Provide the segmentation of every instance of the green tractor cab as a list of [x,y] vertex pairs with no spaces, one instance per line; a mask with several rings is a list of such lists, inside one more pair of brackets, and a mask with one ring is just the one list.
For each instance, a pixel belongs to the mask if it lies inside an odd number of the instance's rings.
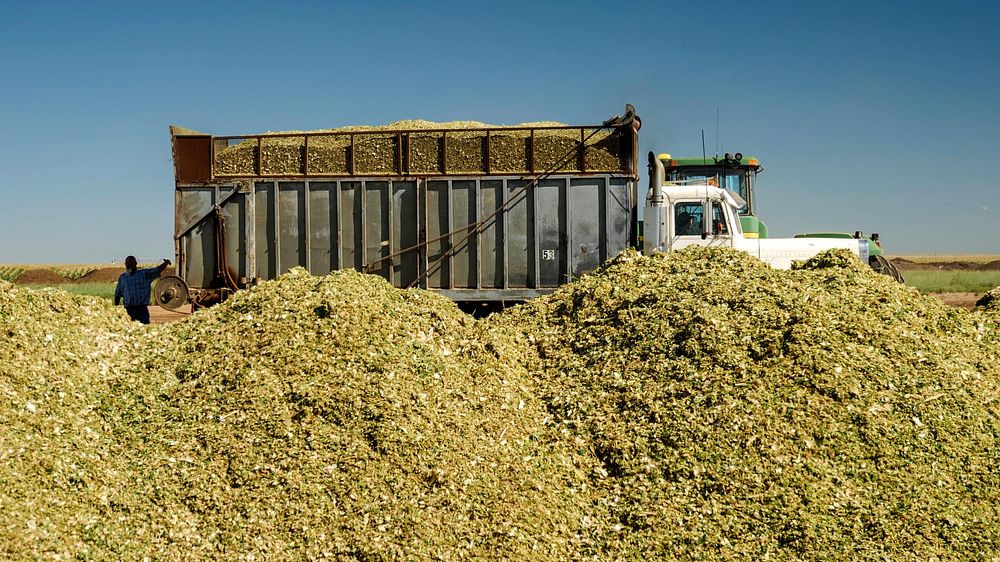
[[768,232],[766,224],[757,217],[754,211],[754,189],[756,177],[763,169],[758,159],[737,153],[733,155],[727,153],[722,156],[673,158],[670,154],[661,154],[657,157],[664,164],[665,186],[705,182],[732,191],[741,197],[748,204],[739,211],[741,225],[745,236],[749,238],[767,238]]

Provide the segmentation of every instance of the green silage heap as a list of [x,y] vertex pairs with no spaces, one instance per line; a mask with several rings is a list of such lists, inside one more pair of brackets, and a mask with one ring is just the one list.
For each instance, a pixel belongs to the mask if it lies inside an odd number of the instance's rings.
[[369,560],[717,560],[734,559],[981,560],[1000,556],[999,337],[995,313],[955,310],[862,267],[852,256],[828,252],[792,271],[777,271],[739,252],[695,248],[652,258],[627,251],[594,273],[552,294],[483,321],[472,320],[446,299],[423,291],[394,289],[381,278],[346,271],[315,278],[298,269],[167,327],[134,326],[106,301],[0,285],[0,559]]
[[976,306],[992,312],[1000,312],[1000,287],[996,287],[988,292],[976,302]]
[[592,478],[594,509],[610,511],[609,519],[601,521],[600,559],[648,559],[721,560],[729,559],[980,560],[1000,556],[1000,422],[997,417],[1000,346],[996,325],[983,316],[954,309],[867,269],[845,254],[827,253],[790,272],[774,270],[738,251],[694,248],[666,256],[644,257],[629,251],[573,285],[491,321],[497,337],[529,339],[535,346],[524,358],[535,379],[534,390],[567,433],[587,443],[603,467]]
[[0,280],[0,560],[56,559],[92,551],[90,531],[101,523],[108,496],[120,483],[110,471],[112,437],[101,413],[101,389],[122,350],[129,345],[133,325],[122,312],[105,299],[72,295],[59,290],[29,290]]
[[562,440],[547,422],[543,404],[529,392],[525,370],[512,366],[476,339],[476,322],[445,298],[423,291],[398,291],[381,278],[347,271],[316,278],[298,268],[279,279],[239,293],[225,303],[151,334],[145,352],[123,370],[178,382],[168,389],[119,388],[115,394],[124,413],[115,429],[123,485],[109,516],[119,533],[109,551],[131,557],[139,554],[165,558],[293,560],[304,559],[385,560],[479,559],[568,560],[587,545],[590,511],[586,474],[593,460]]

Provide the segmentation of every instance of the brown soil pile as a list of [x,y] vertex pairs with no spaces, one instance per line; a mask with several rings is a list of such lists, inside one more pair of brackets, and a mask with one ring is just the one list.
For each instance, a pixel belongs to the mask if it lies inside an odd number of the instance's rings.
[[[115,283],[125,268],[117,266],[113,267],[106,267],[94,270],[74,280],[60,275],[49,269],[42,268],[26,270],[18,276],[14,282],[21,285],[51,285],[77,283]],[[163,272],[162,276],[176,275],[175,268],[169,267]]]
[[71,281],[48,269],[29,269],[20,274],[13,282],[20,285],[48,285],[66,283]]
[[896,267],[902,271],[929,270],[966,271],[995,271],[1000,270],[1000,260],[996,260],[986,263],[981,263],[970,261],[947,261],[917,262],[903,258],[892,258],[891,261]]
[[78,279],[77,282],[82,283],[93,283],[116,282],[118,278],[123,271],[123,267],[105,267],[89,272]]
[[[123,267],[105,267],[90,272],[78,279],[77,282],[82,283],[93,283],[116,282],[124,269]],[[161,276],[163,277],[176,275],[176,269],[172,266],[164,270]]]

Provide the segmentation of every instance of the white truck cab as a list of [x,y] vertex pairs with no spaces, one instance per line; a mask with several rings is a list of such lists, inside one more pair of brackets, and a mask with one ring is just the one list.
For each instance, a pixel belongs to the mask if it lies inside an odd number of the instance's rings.
[[643,240],[643,253],[667,252],[693,245],[716,247],[726,246],[744,251],[779,269],[789,269],[794,261],[806,260],[825,250],[837,248],[847,249],[859,257],[862,263],[868,264],[868,241],[863,239],[841,238],[748,238],[743,235],[738,212],[747,204],[736,193],[704,182],[664,182],[664,170],[662,162],[650,151],[649,156],[649,169],[650,184],[644,211]]

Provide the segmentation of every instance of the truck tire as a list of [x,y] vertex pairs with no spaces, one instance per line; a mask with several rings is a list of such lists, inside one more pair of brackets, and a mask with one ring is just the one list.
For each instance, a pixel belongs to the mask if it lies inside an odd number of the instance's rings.
[[870,257],[869,262],[870,267],[877,272],[891,277],[896,281],[900,283],[905,283],[904,279],[898,268],[882,255],[878,255]]

